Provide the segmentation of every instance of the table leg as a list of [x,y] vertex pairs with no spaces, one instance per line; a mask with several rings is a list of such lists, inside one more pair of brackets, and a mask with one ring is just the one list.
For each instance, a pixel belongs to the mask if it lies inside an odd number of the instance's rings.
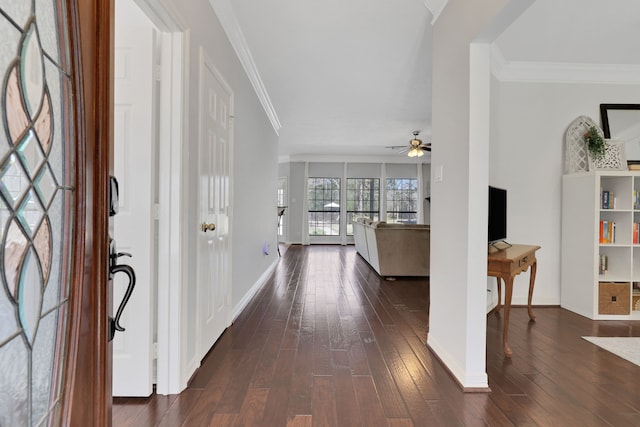
[[500,277],[496,277],[497,283],[498,301],[495,310],[496,313],[499,313],[501,306],[502,297],[501,296],[501,281]]
[[532,310],[532,298],[534,287],[535,278],[537,269],[537,260],[530,266],[530,278],[528,298],[528,314],[531,320],[537,319]]
[[512,357],[512,352],[508,343],[508,336],[509,320],[512,297],[514,277],[510,276],[504,279],[505,283],[505,293],[503,329],[503,346],[505,357]]

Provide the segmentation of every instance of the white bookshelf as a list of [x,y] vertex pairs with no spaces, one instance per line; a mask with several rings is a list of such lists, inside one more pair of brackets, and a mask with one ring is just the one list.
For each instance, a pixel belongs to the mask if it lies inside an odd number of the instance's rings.
[[[640,245],[633,243],[634,222],[640,223],[640,206],[634,206],[634,191],[640,193],[640,172],[620,171],[598,171],[563,175],[562,214],[561,291],[561,306],[591,319],[600,320],[640,319],[640,310],[634,310],[632,283],[640,281]],[[615,223],[615,240],[605,243],[600,241],[600,221]],[[602,209],[602,191],[608,191],[613,202],[609,209]],[[608,259],[606,272],[600,271],[600,262],[603,255]],[[614,314],[626,309],[629,314]]]

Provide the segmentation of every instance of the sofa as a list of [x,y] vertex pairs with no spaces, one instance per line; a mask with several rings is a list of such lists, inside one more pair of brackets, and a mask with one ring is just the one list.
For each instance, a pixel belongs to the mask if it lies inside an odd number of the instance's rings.
[[408,224],[389,224],[384,222],[372,221],[366,218],[359,218],[353,221],[353,231],[356,250],[379,275],[385,277],[408,276],[429,276],[430,242],[430,225]]

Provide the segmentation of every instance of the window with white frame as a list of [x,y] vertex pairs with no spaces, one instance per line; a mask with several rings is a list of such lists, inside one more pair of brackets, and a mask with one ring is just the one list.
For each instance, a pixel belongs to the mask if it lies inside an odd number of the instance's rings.
[[311,177],[308,180],[308,227],[310,236],[340,236],[340,190],[341,178],[331,178]]
[[388,178],[386,181],[386,212],[387,216],[386,221],[392,223],[417,224],[418,205],[417,202],[418,196],[417,179],[413,178]]
[[287,186],[287,179],[287,177],[279,178],[278,184],[277,195],[278,219],[278,236],[283,238],[284,234],[284,215],[286,206],[287,194],[286,196]]
[[354,220],[359,217],[365,217],[375,221],[379,220],[380,192],[380,180],[377,178],[347,178],[347,190],[346,194],[347,214],[347,235],[353,235],[353,228],[352,224]]

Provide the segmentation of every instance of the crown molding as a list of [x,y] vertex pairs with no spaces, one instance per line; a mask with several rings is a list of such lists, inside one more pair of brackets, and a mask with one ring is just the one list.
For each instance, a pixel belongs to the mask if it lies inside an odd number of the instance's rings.
[[640,84],[640,65],[628,64],[601,64],[567,63],[536,62],[520,61],[507,61],[497,46],[492,43],[491,56],[491,72],[500,82],[565,83],[602,84]]
[[212,7],[219,20],[249,79],[263,108],[277,135],[281,127],[281,124],[265,87],[260,76],[258,69],[254,61],[247,42],[245,38],[231,4],[229,0],[209,0]]
[[133,0],[139,7],[162,32],[183,32],[188,29],[188,25],[180,13],[174,5],[169,3],[165,0]]
[[424,0],[424,5],[432,15],[431,24],[434,25],[436,21],[444,9],[446,5],[448,0]]

